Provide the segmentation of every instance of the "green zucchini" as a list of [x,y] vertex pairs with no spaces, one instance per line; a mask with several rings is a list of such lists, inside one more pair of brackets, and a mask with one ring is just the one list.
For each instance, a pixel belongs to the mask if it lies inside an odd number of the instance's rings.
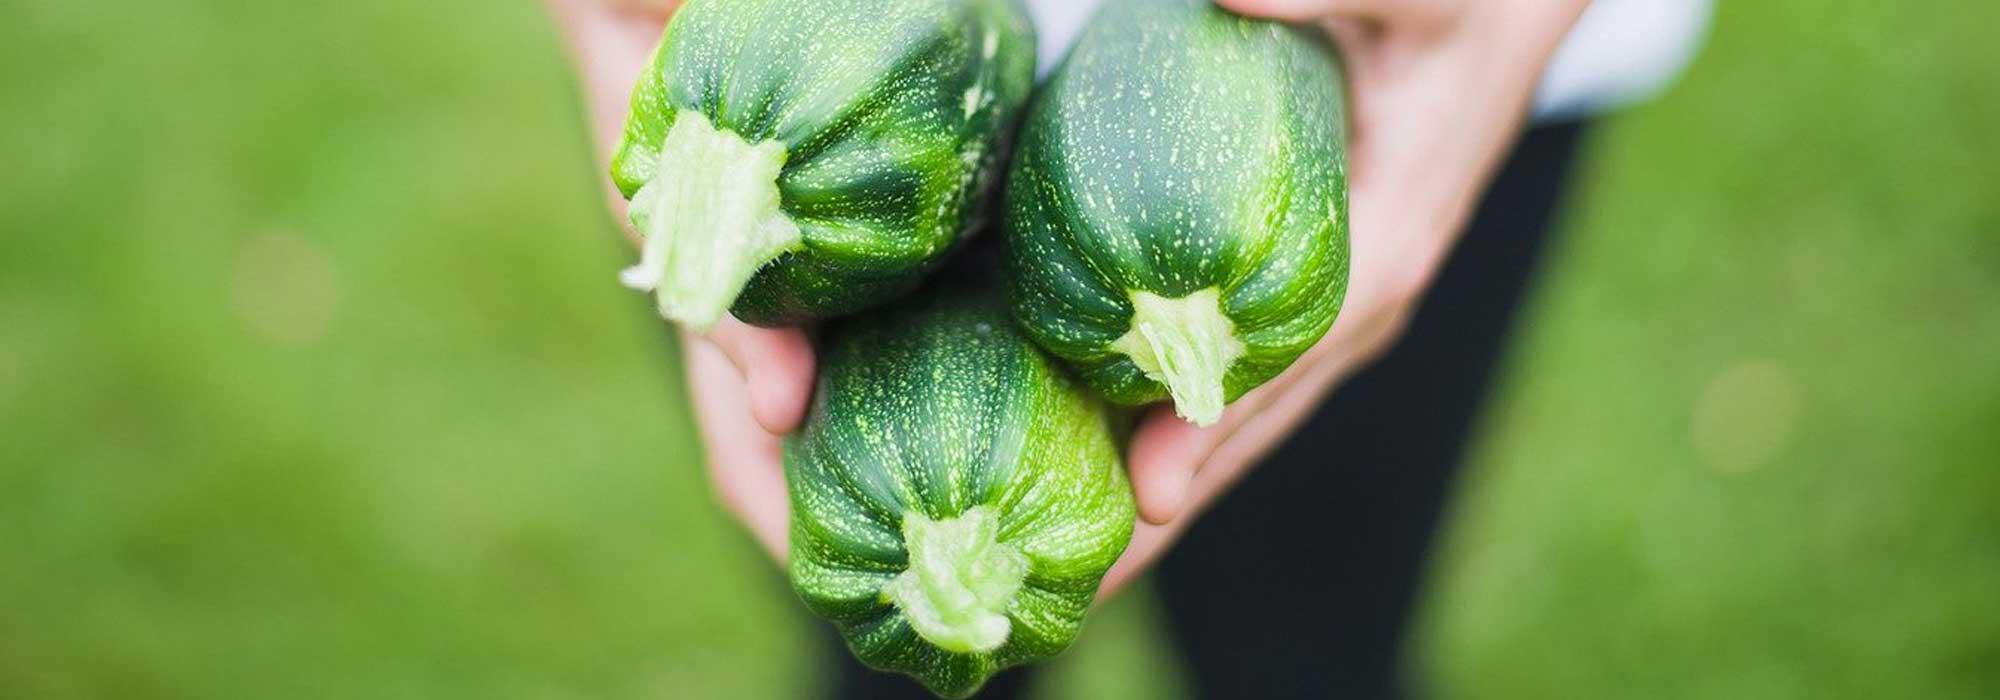
[[785,462],[792,509],[790,577],[809,609],[837,625],[857,658],[873,668],[910,674],[941,697],[967,697],[999,670],[1054,655],[1073,642],[1102,577],[1130,542],[1136,509],[1103,405],[1070,380],[1012,326],[1001,295],[947,290],[836,323],[829,333],[817,395],[805,426],[786,445]]
[[689,0],[677,11],[635,89],[623,140],[612,162],[612,178],[631,204],[629,218],[644,239],[640,263],[620,276],[626,286],[655,293],[662,316],[704,330],[728,311],[753,324],[777,325],[847,314],[888,300],[914,286],[972,228],[1003,144],[1033,84],[1035,39],[1020,0]]
[[1324,38],[1303,29],[1235,16],[1202,0],[1112,0],[1094,19],[1027,115],[1009,179],[1006,212],[1015,317],[1028,334],[1114,403],[1136,405],[1171,398],[1180,415],[1203,426],[1217,421],[1224,405],[1281,373],[1326,333],[1340,310],[1348,273],[1344,87],[1337,60]]

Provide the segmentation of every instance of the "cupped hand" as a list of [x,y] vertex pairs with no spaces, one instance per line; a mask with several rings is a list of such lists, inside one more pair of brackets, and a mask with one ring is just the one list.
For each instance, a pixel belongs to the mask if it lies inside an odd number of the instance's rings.
[[[1184,423],[1166,406],[1150,411],[1137,428],[1127,454],[1141,519],[1131,545],[1104,583],[1107,596],[1149,567],[1202,511],[1293,430],[1339,382],[1388,349],[1423,295],[1504,154],[1521,131],[1540,72],[1588,0],[1216,0],[1237,13],[1323,27],[1336,37],[1350,78],[1352,270],[1344,309],[1328,335],[1283,375],[1232,404],[1217,424],[1203,429]],[[796,329],[760,329],[727,318],[704,337],[686,337],[686,370],[714,487],[720,499],[779,561],[785,560],[788,504],[781,463],[781,440],[802,422],[813,385],[814,358],[807,335]],[[630,91],[677,0],[548,0],[580,65],[601,153],[616,144]],[[616,212],[625,207],[615,190],[606,189]]]
[[1398,336],[1464,226],[1487,183],[1522,128],[1542,69],[1588,0],[1218,0],[1218,4],[1242,14],[1322,27],[1333,34],[1344,60],[1350,87],[1351,278],[1343,310],[1328,335],[1285,373],[1231,405],[1217,424],[1203,429],[1179,420],[1168,406],[1151,410],[1137,428],[1127,457],[1142,520],[1125,555],[1105,580],[1104,594],[1117,590],[1151,565],[1194,519],[1297,427],[1337,384],[1387,350]]
[[[712,485],[720,502],[781,562],[786,554],[789,506],[782,466],[782,437],[800,427],[807,409],[815,374],[815,357],[806,333],[798,329],[764,329],[726,317],[703,336],[683,331],[684,366]],[[600,153],[609,154],[619,139],[631,90],[678,0],[548,0],[580,69]],[[626,202],[608,182],[606,192],[614,212],[624,212]]]

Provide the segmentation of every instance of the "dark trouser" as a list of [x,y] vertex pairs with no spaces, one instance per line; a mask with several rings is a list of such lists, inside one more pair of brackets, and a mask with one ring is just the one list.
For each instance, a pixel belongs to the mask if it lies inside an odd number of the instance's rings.
[[[1415,602],[1437,525],[1506,336],[1542,254],[1585,128],[1565,123],[1532,129],[1513,152],[1401,341],[1384,359],[1347,382],[1274,454],[1204,516],[1162,561],[1153,577],[1198,698],[1378,698],[1399,696],[1398,653]],[[931,697],[911,681],[862,669],[835,643],[842,669],[834,697],[851,700]],[[1030,670],[1004,673],[977,696],[1001,700],[1020,697]]]

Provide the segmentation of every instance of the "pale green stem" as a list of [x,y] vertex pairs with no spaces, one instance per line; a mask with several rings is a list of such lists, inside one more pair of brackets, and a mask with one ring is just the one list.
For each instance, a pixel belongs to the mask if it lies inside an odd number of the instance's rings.
[[703,114],[682,111],[669,131],[659,154],[656,174],[631,198],[630,219],[644,238],[640,263],[620,274],[622,283],[635,290],[655,292],[661,316],[703,332],[714,325],[731,306],[758,269],[800,245],[800,229],[782,212],[777,180],[787,159],[783,144],[770,140],[753,145],[732,132],[716,129]]
[[954,518],[933,521],[917,511],[905,514],[902,526],[909,566],[885,588],[882,595],[900,609],[918,635],[940,648],[959,653],[988,653],[1006,643],[1012,624],[1006,613],[1025,580],[1029,561],[1019,550],[997,541],[998,517],[990,508],[979,505]]
[[1225,404],[1224,378],[1235,361],[1245,353],[1245,345],[1234,336],[1234,323],[1223,313],[1219,289],[1208,288],[1178,299],[1169,299],[1142,290],[1130,293],[1134,311],[1129,331],[1109,347],[1128,356],[1146,376],[1168,387],[1178,415],[1198,425],[1208,426],[1218,422]]

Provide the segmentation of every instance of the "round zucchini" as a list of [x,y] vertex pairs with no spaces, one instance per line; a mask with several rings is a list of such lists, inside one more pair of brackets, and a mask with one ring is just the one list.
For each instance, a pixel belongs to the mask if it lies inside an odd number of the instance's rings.
[[776,0],[689,0],[677,11],[635,89],[624,137],[612,163],[612,178],[631,203],[629,217],[643,239],[641,261],[620,277],[627,286],[655,294],[662,316],[704,330],[728,311],[755,325],[779,325],[851,313],[887,300],[914,286],[972,228],[1007,133],[1032,87],[1036,41],[1020,0],[847,0],[819,2]]
[[838,323],[830,331],[817,395],[805,427],[786,443],[785,463],[792,505],[790,577],[809,609],[835,623],[856,656],[872,668],[909,674],[941,697],[969,697],[996,671],[1056,654],[1074,641],[1103,576],[1127,545],[1134,527],[1135,505],[1102,405],[1067,378],[1012,326],[1000,295],[948,290]]
[[1006,208],[1014,314],[1026,332],[1114,403],[1136,405],[1171,398],[1180,415],[1203,426],[1217,421],[1224,405],[1284,371],[1331,328],[1345,293],[1349,262],[1343,81],[1336,58],[1324,38],[1299,28],[1238,17],[1201,0],[1113,0],[1099,12],[1029,112],[1009,179]]

